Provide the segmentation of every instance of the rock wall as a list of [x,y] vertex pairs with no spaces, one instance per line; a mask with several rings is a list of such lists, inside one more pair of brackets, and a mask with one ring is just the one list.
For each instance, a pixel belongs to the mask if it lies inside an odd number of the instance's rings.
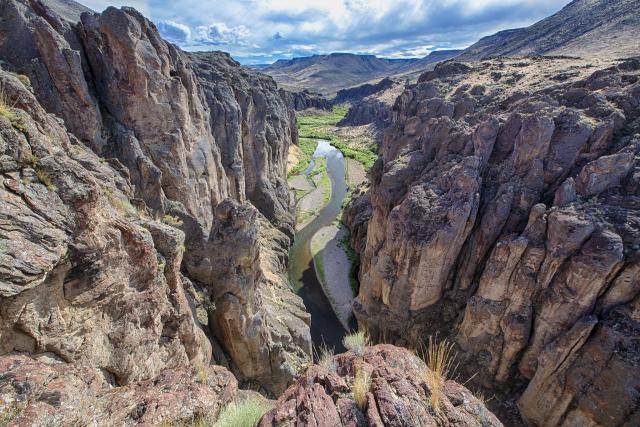
[[[120,277],[128,277],[130,269],[139,270],[134,287],[164,293],[154,285],[157,267],[153,262],[154,246],[165,257],[173,275],[166,281],[183,296],[180,268],[206,295],[214,295],[215,316],[208,322],[243,379],[256,380],[269,391],[282,391],[299,365],[309,360],[311,349],[308,321],[301,300],[286,289],[286,249],[293,234],[286,175],[287,147],[298,140],[295,119],[272,79],[242,68],[225,53],[187,54],[161,39],[154,25],[132,8],[109,8],[99,15],[67,0],[9,0],[0,5],[3,19],[0,23],[0,53],[3,68],[28,77],[33,94],[31,102],[60,117],[62,133],[106,159],[126,206],[133,205],[147,217],[145,234],[126,223],[106,224],[98,237],[75,232],[73,226],[62,222],[60,239],[75,248],[73,253],[33,238],[32,259],[45,249],[55,253],[42,272],[59,286],[73,279],[74,286],[91,291],[82,303],[88,317],[101,328],[114,329],[88,312],[113,310],[128,313],[117,320],[126,329],[138,324],[159,329],[163,337],[172,335],[178,324],[191,314],[189,309],[179,316],[165,313],[168,309],[125,309],[138,298]],[[116,373],[123,382],[151,377],[163,364],[188,363],[190,359],[210,357],[208,344],[177,341],[176,346],[187,347],[180,359],[168,351],[150,351],[140,344],[130,356],[115,343],[95,342],[95,354],[85,355],[93,338],[66,321],[50,331],[40,328],[42,335],[60,334],[75,344],[59,344],[73,356],[60,356],[68,362],[82,358],[90,367],[125,366]],[[261,230],[256,242],[266,236],[277,237],[257,260],[254,250],[233,258],[219,250],[221,228],[232,224],[217,217],[222,203],[236,203],[245,210],[257,210],[245,227]],[[33,284],[25,298],[43,298],[40,316],[58,306],[67,306],[66,295],[46,295],[44,286]],[[46,351],[47,344],[34,344],[17,332],[3,335],[3,354],[17,345],[26,354]],[[271,288],[285,301],[277,315],[288,327],[264,313],[272,310],[262,294]],[[123,307],[110,300],[100,302],[112,282],[123,287]],[[144,262],[134,255],[122,263],[130,239],[147,258]],[[241,263],[241,274],[252,279],[238,289],[228,277],[238,274],[235,263]],[[231,315],[238,317],[233,336],[222,332],[227,326],[220,320]],[[80,209],[72,199],[60,203],[60,222],[68,210]],[[24,315],[13,301],[3,300],[0,304],[5,310],[15,310],[15,320]],[[143,315],[173,323],[167,332],[157,320],[136,321],[133,317]],[[19,273],[6,279],[8,288],[22,287]],[[95,287],[95,275],[104,276],[106,288]],[[242,302],[232,306],[224,303],[230,294]],[[8,227],[20,229],[22,220],[11,218]],[[124,338],[131,341],[153,339],[143,334]],[[257,352],[247,355],[235,350],[243,346]],[[246,357],[253,357],[253,366],[244,370]],[[6,328],[19,331],[21,326],[5,323]],[[143,300],[152,305],[156,297],[145,296]],[[52,152],[59,151],[54,137]],[[93,275],[92,263],[100,264]],[[32,268],[20,267],[23,275]],[[81,245],[79,238],[91,239]],[[14,159],[14,151],[4,153]]]
[[307,90],[296,92],[287,90],[282,88],[279,90],[281,96],[285,101],[288,107],[296,111],[300,111],[312,108],[326,110],[330,110],[333,104],[332,101],[318,94],[310,92]]
[[638,339],[640,286],[638,264],[640,245],[640,61],[630,60],[595,66],[589,61],[574,59],[497,59],[475,63],[445,62],[426,74],[400,96],[395,104],[393,121],[385,135],[379,160],[372,170],[372,189],[353,205],[346,218],[358,218],[358,211],[372,211],[365,237],[354,243],[362,250],[360,292],[354,309],[359,323],[376,340],[414,345],[437,333],[456,339],[466,367],[486,388],[509,387],[523,382],[526,388],[518,403],[523,418],[537,425],[634,424],[639,412],[637,393],[640,377],[636,368],[640,355]]

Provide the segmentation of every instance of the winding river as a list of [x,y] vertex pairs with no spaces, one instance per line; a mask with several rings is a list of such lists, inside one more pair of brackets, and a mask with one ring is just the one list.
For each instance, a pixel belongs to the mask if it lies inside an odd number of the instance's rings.
[[[325,140],[318,140],[318,145],[314,153],[313,158],[325,157],[327,161],[327,172],[331,181],[332,192],[329,203],[321,209],[316,217],[308,224],[296,233],[290,252],[289,277],[296,291],[303,299],[307,309],[311,315],[311,334],[314,344],[317,348],[323,343],[337,351],[343,351],[342,340],[346,332],[344,327],[338,319],[317,277],[310,246],[311,239],[321,228],[332,223],[340,213],[341,207],[348,190],[345,172],[345,162],[343,154]],[[307,176],[314,167],[313,159],[308,168],[302,174]],[[328,264],[325,269],[332,268]],[[349,282],[344,285],[349,287]]]

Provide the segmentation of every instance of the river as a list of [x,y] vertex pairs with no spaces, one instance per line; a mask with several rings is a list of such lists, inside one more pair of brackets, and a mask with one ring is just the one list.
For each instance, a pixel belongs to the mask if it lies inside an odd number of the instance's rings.
[[[347,331],[338,319],[317,277],[310,246],[311,239],[321,228],[334,222],[341,211],[342,203],[348,191],[345,172],[345,161],[342,153],[325,140],[318,140],[318,145],[314,153],[313,158],[325,157],[327,161],[327,172],[331,181],[332,192],[330,200],[327,205],[322,208],[314,219],[303,228],[296,233],[290,252],[289,277],[294,288],[302,298],[308,311],[311,315],[311,334],[314,345],[318,347],[323,343],[339,352],[344,351],[342,339]],[[315,166],[313,161],[302,175],[308,175]],[[344,286],[350,286],[348,282]]]

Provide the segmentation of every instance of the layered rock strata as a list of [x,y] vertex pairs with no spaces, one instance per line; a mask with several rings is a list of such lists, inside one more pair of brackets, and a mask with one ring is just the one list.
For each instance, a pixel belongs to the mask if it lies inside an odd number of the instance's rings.
[[[4,68],[22,76],[22,86],[7,90],[7,104],[32,116],[24,120],[49,139],[47,151],[31,147],[32,152],[11,148],[23,145],[18,134],[7,134],[4,172],[20,183],[35,179],[37,166],[50,176],[62,201],[49,210],[57,229],[27,227],[22,211],[45,211],[29,200],[6,220],[6,228],[18,233],[54,233],[46,238],[24,237],[28,250],[18,253],[18,244],[7,254],[6,262],[26,257],[30,260],[12,266],[2,285],[7,289],[0,304],[5,315],[2,352],[39,353],[53,348],[60,358],[112,371],[120,383],[153,377],[161,368],[210,358],[210,347],[193,321],[182,287],[190,278],[203,295],[214,296],[208,308],[215,313],[208,323],[243,380],[255,380],[272,392],[282,391],[299,365],[308,361],[311,353],[308,320],[300,299],[286,290],[286,250],[293,232],[286,178],[287,147],[298,140],[294,112],[288,108],[272,79],[242,68],[225,53],[187,54],[161,39],[154,25],[132,8],[109,8],[99,15],[69,1],[10,0],[1,4],[0,51]],[[245,228],[261,230],[253,243],[271,248],[257,255],[251,247],[233,257],[219,251],[219,235],[232,223],[218,217],[222,203],[238,203],[239,209],[256,211]],[[77,161],[90,172],[77,172],[62,185],[55,178],[72,173],[62,160],[46,160],[52,155],[79,156],[66,145],[77,145],[88,157],[92,151],[108,160]],[[140,228],[130,221],[103,220],[113,214],[113,204],[141,213]],[[265,314],[274,310],[263,293],[271,291],[285,301],[277,315],[283,322]],[[60,321],[50,318],[51,328],[20,325],[41,322],[42,315],[60,310]],[[98,177],[92,194],[79,176],[89,173]],[[226,334],[223,319],[233,315],[237,320],[233,335]],[[122,334],[121,338],[104,338],[126,328],[156,331]],[[39,301],[39,309],[25,311],[20,301]],[[252,278],[242,286],[236,286],[230,275]],[[70,300],[84,293],[77,308],[69,308]],[[238,347],[248,348],[255,353],[239,355]],[[231,295],[240,302],[231,306],[225,303]],[[16,195],[25,193],[17,184],[11,184]],[[244,370],[246,357],[254,358],[252,366]],[[109,331],[93,336],[92,328]],[[36,141],[27,128],[28,144]],[[264,235],[277,238],[262,244]],[[79,288],[74,292],[63,290],[70,286]],[[37,160],[28,168],[31,154]],[[104,293],[113,286],[121,290]],[[58,115],[58,121],[43,111]],[[164,279],[161,271],[170,271]]]
[[436,333],[456,339],[469,371],[477,370],[479,379],[487,388],[508,385],[522,379],[527,386],[519,402],[520,414],[537,425],[624,424],[638,415],[637,387],[640,379],[635,368],[640,356],[638,341],[640,284],[638,266],[640,243],[640,61],[633,59],[595,66],[585,59],[496,59],[479,63],[445,62],[425,74],[399,97],[395,105],[393,121],[385,135],[380,158],[372,171],[372,187],[364,199],[355,202],[347,218],[363,218],[358,212],[372,211],[365,237],[355,232],[355,247],[361,249],[360,294],[354,309],[359,323],[374,339],[413,345]]

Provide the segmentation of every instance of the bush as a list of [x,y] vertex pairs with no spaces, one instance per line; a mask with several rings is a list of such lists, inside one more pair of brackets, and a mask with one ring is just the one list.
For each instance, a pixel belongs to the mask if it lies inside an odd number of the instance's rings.
[[170,225],[174,227],[180,227],[183,223],[183,222],[179,217],[166,214],[163,218],[162,222],[168,225]]
[[21,132],[26,134],[27,130],[26,126],[23,121],[21,117],[7,104],[6,96],[3,90],[0,90],[0,115],[8,119],[13,127]]
[[219,416],[217,422],[215,423],[215,427],[254,427],[264,414],[272,408],[269,403],[259,398],[252,397],[238,402],[233,402],[224,407]]
[[47,172],[41,169],[36,169],[36,174],[40,182],[45,185],[48,190],[52,192],[56,192],[57,188],[53,183],[52,179],[51,178],[47,173]]
[[364,348],[370,344],[368,338],[364,332],[357,332],[352,334],[346,335],[343,339],[343,344],[347,350],[353,351],[357,356],[361,356],[364,352]]

